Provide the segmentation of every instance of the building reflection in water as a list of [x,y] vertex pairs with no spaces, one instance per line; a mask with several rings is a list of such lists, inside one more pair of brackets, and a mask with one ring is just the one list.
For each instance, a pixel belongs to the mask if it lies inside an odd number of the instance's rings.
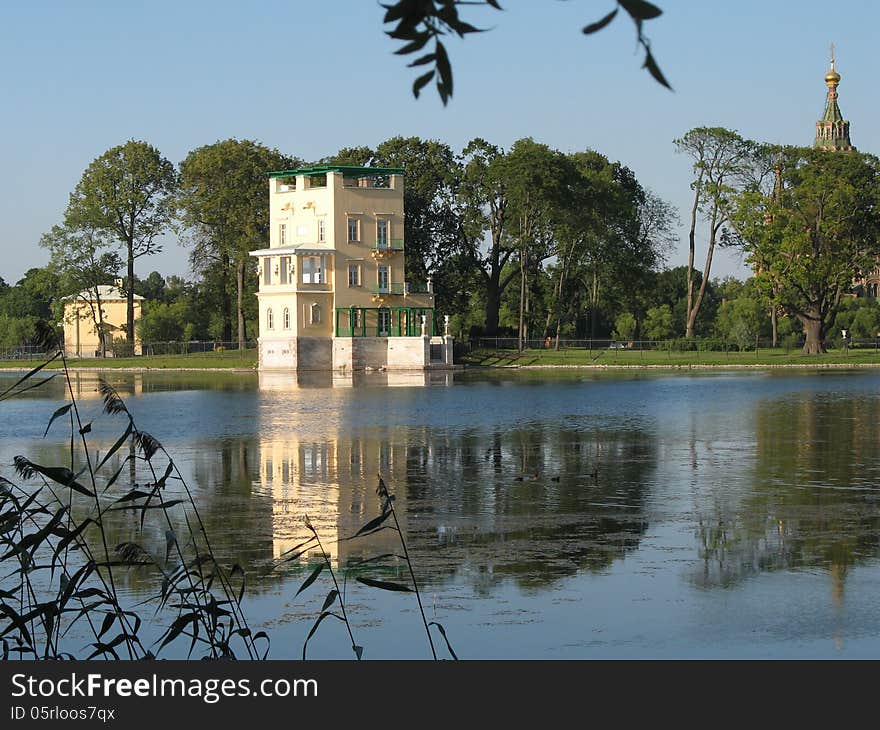
[[[396,496],[395,505],[420,573],[431,584],[460,579],[482,592],[507,579],[535,589],[581,570],[602,570],[637,546],[648,525],[644,504],[646,487],[656,467],[656,442],[645,432],[635,429],[599,429],[586,425],[524,425],[520,428],[483,430],[432,425],[390,425],[381,418],[360,422],[347,416],[344,409],[365,408],[363,401],[331,399],[327,390],[311,394],[309,389],[328,388],[328,374],[268,373],[260,376],[260,390],[270,396],[259,432],[257,490],[272,503],[272,554],[276,559],[311,536],[303,521],[307,513],[332,561],[343,567],[363,558],[399,550],[395,533],[388,530],[366,538],[347,539],[378,513],[377,474],[381,474]],[[409,387],[449,383],[450,374],[414,373],[373,373],[343,380],[341,388],[377,385]],[[304,405],[312,396],[325,400],[326,416],[317,424]],[[333,377],[329,392],[339,390],[339,382]]]

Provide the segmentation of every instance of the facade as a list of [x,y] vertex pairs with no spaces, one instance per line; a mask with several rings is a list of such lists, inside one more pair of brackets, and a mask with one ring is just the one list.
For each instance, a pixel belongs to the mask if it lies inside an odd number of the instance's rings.
[[[107,355],[112,355],[112,343],[114,339],[124,338],[127,315],[127,295],[116,286],[102,285],[97,288],[97,293],[91,289],[83,291],[65,301],[63,324],[65,354],[70,357],[100,357],[102,353],[101,340],[103,335],[104,343]],[[136,323],[141,315],[142,297],[134,295],[134,319]],[[134,354],[141,355],[141,341],[136,333]],[[95,320],[103,320],[103,334],[99,335]],[[96,310],[99,303],[102,317],[98,318]]]
[[327,166],[275,172],[269,174],[270,248],[250,252],[259,262],[259,369],[327,370],[416,369],[452,365],[452,337],[434,332],[434,297],[430,283],[422,292],[409,285],[405,277],[404,209],[403,205],[404,169],[397,168]]

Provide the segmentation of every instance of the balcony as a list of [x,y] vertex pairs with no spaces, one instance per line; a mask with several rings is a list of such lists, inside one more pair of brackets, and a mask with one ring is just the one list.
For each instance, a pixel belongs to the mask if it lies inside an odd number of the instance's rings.
[[370,289],[372,294],[381,296],[386,295],[404,295],[404,283],[390,283],[383,285],[373,285]]
[[402,252],[404,249],[404,239],[392,239],[389,241],[377,241],[371,251],[371,255],[376,259],[381,259],[398,252]]

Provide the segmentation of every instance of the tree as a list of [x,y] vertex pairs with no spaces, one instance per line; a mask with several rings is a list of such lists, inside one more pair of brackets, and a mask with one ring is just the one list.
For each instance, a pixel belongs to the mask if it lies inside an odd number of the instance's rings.
[[73,229],[62,226],[54,226],[51,231],[43,235],[39,244],[50,251],[50,266],[58,276],[60,291],[68,298],[74,298],[87,307],[99,337],[101,357],[106,357],[108,327],[104,324],[100,286],[113,283],[122,265],[121,257],[112,249],[112,244],[92,229],[81,228]]
[[[674,141],[677,151],[688,155],[693,160],[694,181],[690,184],[694,194],[690,220],[689,240],[687,306],[685,325],[685,336],[689,338],[694,336],[695,323],[702,305],[706,286],[709,280],[714,251],[722,227],[727,223],[729,213],[728,198],[754,181],[756,162],[761,156],[757,145],[732,131],[717,127],[711,128],[702,127],[691,130],[681,138]],[[696,230],[699,216],[703,217],[708,226],[706,259],[699,288],[694,294],[694,267]]]
[[643,329],[644,333],[649,339],[656,340],[664,340],[674,336],[674,324],[672,311],[668,304],[663,304],[656,307],[650,308],[647,312]]
[[[459,17],[458,5],[481,5],[501,10],[498,0],[476,0],[466,3],[456,0],[398,0],[392,3],[380,5],[386,10],[383,20],[385,24],[396,23],[394,29],[386,32],[390,37],[404,42],[403,46],[395,52],[400,55],[408,55],[422,50],[429,42],[434,41],[433,51],[423,54],[410,63],[410,67],[434,66],[433,68],[420,74],[413,83],[413,94],[417,99],[422,88],[436,78],[436,89],[445,106],[453,93],[453,75],[447,51],[440,39],[443,35],[455,34],[460,38],[482,31]],[[662,15],[660,8],[645,0],[617,0],[617,6],[600,19],[584,27],[582,33],[589,35],[605,28],[614,20],[622,7],[636,27],[637,41],[645,52],[643,66],[659,84],[670,88],[651,52],[649,39],[643,34],[644,22]]]
[[735,196],[732,202],[732,221],[738,241],[756,272],[755,282],[786,311],[801,322],[805,333],[804,353],[813,354],[825,352],[824,341],[839,309],[842,297],[852,286],[853,277],[874,267],[880,252],[880,161],[875,156],[852,152],[843,154],[805,148],[786,148],[779,156],[781,190],[773,191],[754,187]]
[[[229,139],[198,148],[190,152],[180,166],[180,192],[177,200],[182,220],[189,234],[189,243],[194,247],[190,258],[206,277],[218,277],[225,320],[223,334],[223,340],[231,339],[231,296],[234,291],[238,347],[243,349],[247,338],[245,288],[255,278],[245,276],[252,263],[247,252],[268,246],[269,218],[267,172],[295,168],[300,161],[250,140]],[[229,284],[233,270],[235,274],[234,288]]]
[[[507,234],[508,219],[507,212],[508,203],[505,177],[503,173],[504,154],[501,149],[480,138],[475,138],[469,142],[461,154],[462,178],[459,188],[459,198],[462,208],[462,235],[481,274],[484,291],[485,335],[497,336],[502,294],[516,275],[515,269],[504,270],[515,249],[511,246]],[[482,240],[488,234],[487,250],[482,251]]]
[[424,140],[418,137],[405,138],[398,135],[378,145],[375,151],[375,164],[391,167],[402,167],[406,169],[404,192],[405,226],[404,234],[407,278],[411,281],[423,283],[451,256],[460,252],[460,222],[456,204],[456,192],[460,177],[459,163],[449,145],[436,140]]
[[156,148],[143,141],[130,140],[124,144],[112,148],[93,161],[85,171],[70,197],[64,220],[64,230],[71,235],[80,234],[87,237],[108,236],[117,240],[123,249],[127,267],[127,303],[126,338],[130,346],[134,341],[134,293],[135,260],[140,257],[157,253],[162,250],[157,238],[171,227],[173,218],[173,195],[176,189],[177,177],[173,164],[163,157]]
[[519,263],[520,285],[518,331],[519,351],[524,348],[529,337],[529,328],[532,309],[530,305],[530,274],[536,274],[542,262],[554,254],[556,213],[567,205],[569,164],[563,154],[529,138],[517,140],[502,162],[502,173],[506,192],[511,235],[515,243]]
[[760,302],[750,296],[741,296],[725,302],[719,307],[716,319],[716,328],[722,337],[735,343],[741,351],[755,345],[766,318],[766,314]]

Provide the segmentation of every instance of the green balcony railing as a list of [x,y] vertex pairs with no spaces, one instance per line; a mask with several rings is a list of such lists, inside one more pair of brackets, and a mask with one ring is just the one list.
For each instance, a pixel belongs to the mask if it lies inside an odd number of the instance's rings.
[[377,241],[373,248],[378,251],[404,251],[404,239],[390,239],[392,240]]
[[385,285],[373,285],[370,289],[371,293],[376,294],[381,294],[400,295],[404,294],[404,283],[390,283]]

